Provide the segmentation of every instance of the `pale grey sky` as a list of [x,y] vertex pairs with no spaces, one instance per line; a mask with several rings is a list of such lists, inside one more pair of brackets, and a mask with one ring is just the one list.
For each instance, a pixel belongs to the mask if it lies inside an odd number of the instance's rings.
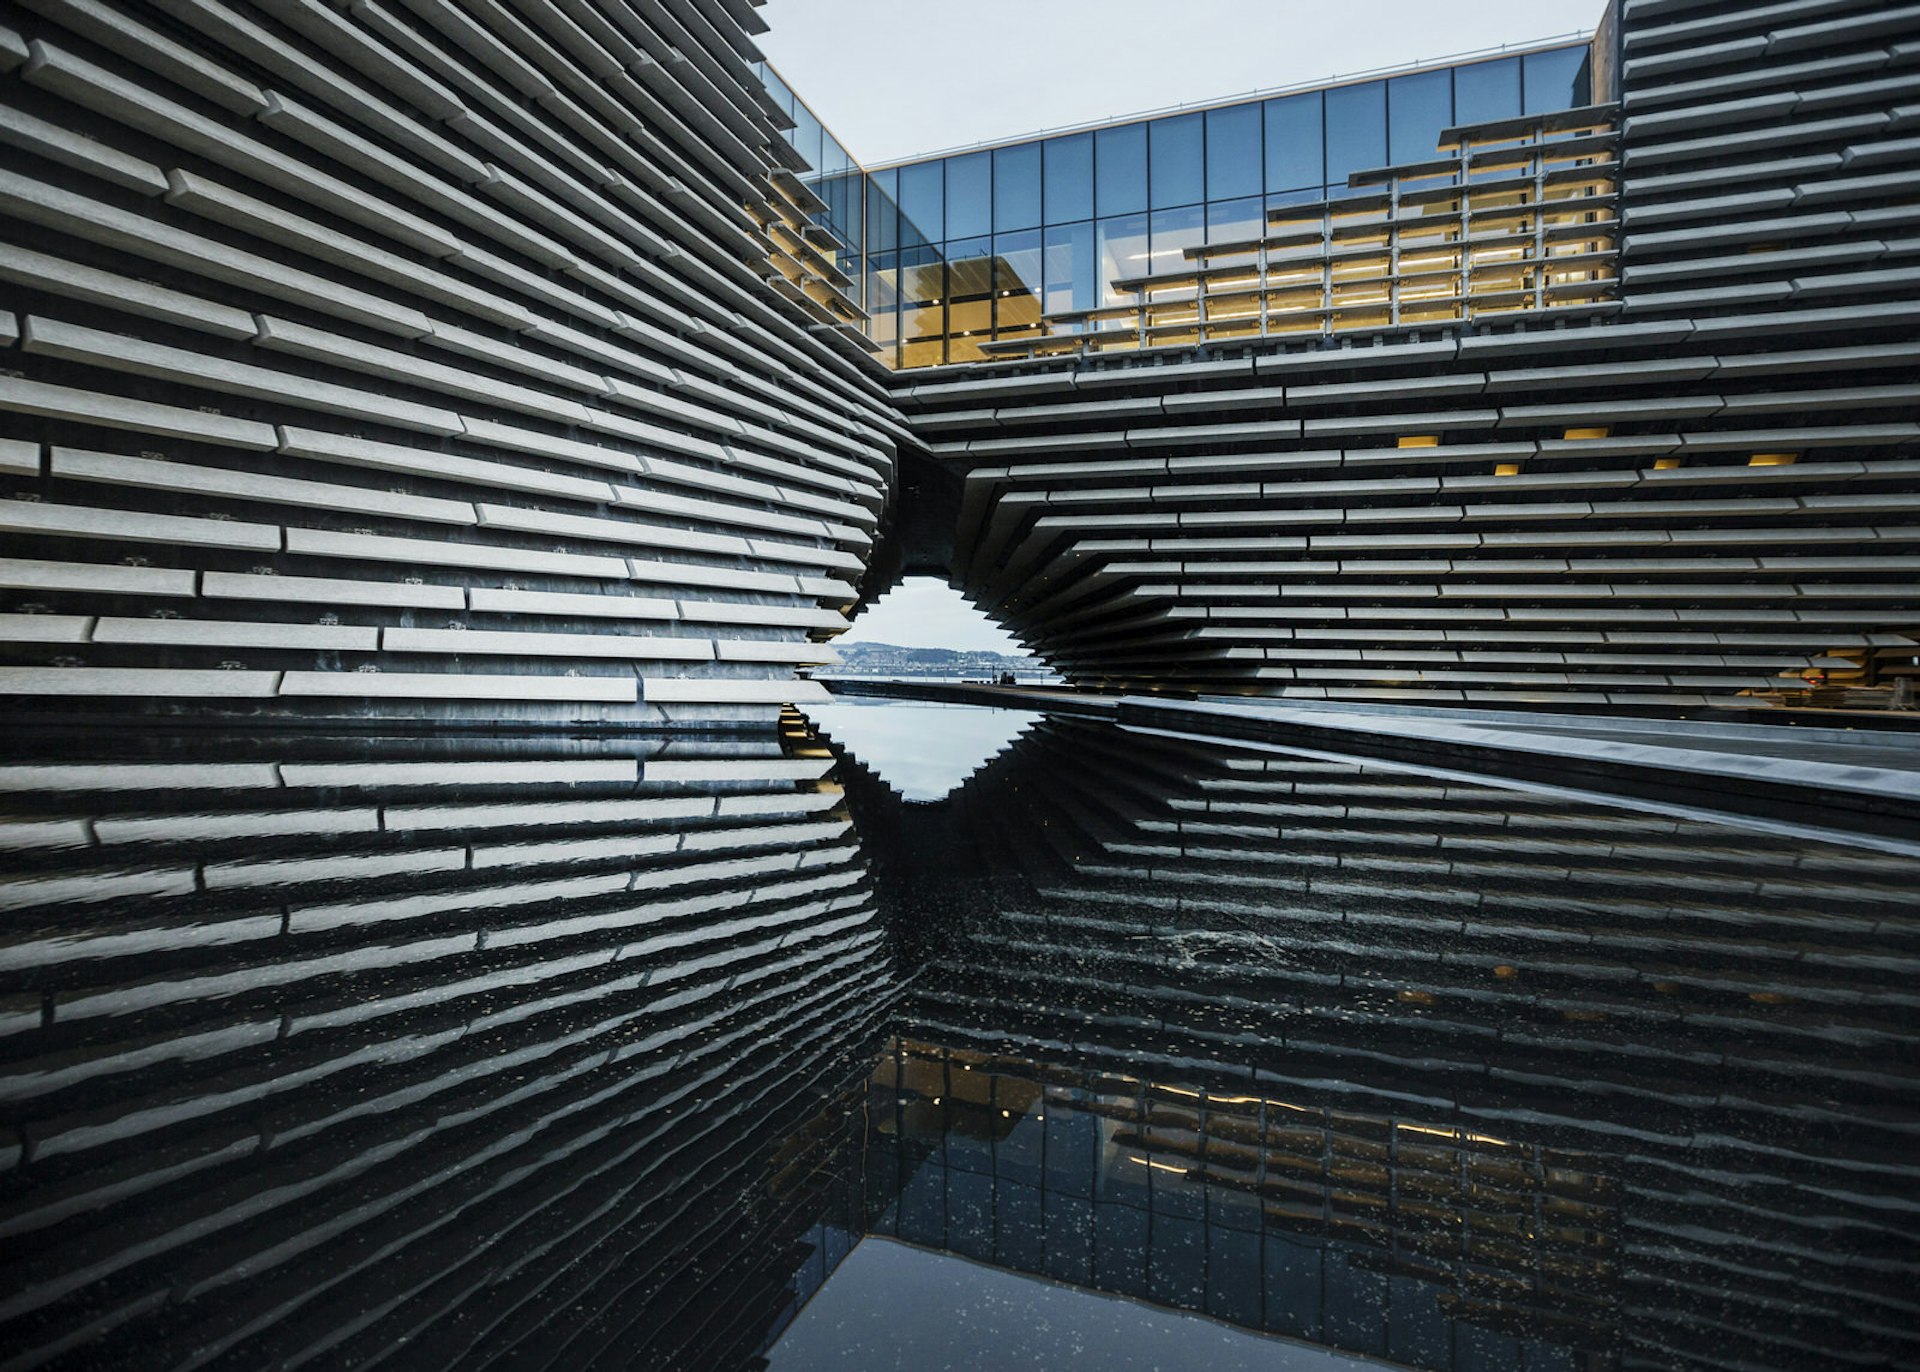
[[849,629],[836,643],[882,643],[912,647],[941,647],[964,651],[979,650],[1025,655],[1027,650],[944,583],[931,577],[910,577],[860,612]]
[[858,161],[870,165],[974,142],[995,140],[1187,102],[1206,102],[1252,91],[1589,30],[1598,22],[1606,0],[1190,0],[769,0],[762,12],[773,30],[759,40],[765,53]]

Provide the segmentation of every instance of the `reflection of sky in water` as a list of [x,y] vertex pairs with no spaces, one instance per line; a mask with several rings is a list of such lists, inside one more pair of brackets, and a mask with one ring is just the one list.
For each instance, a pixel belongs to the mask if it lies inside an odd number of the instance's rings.
[[1379,1362],[1242,1331],[1198,1315],[1170,1311],[886,1240],[868,1237],[851,1252],[769,1353],[770,1372],[840,1372],[844,1369],[911,1369],[915,1372],[966,1372],[994,1368],[1099,1368],[1106,1372],[1317,1372],[1382,1367]]
[[902,797],[913,802],[937,802],[961,786],[978,769],[1007,748],[1042,717],[1038,713],[969,706],[896,702],[854,703],[843,699],[830,704],[808,706],[807,713],[813,723]]

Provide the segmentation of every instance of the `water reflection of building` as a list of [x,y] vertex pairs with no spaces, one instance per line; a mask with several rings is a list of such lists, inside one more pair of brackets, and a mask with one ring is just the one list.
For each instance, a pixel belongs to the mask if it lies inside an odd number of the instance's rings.
[[6,1031],[0,1038],[0,1366],[472,1366],[550,1355],[568,1366],[732,1367],[753,1355],[841,1251],[859,1208],[847,1186],[845,1119],[869,1071],[894,974],[881,942],[863,856],[819,750],[764,741],[256,740],[204,736],[168,741],[53,739],[0,767],[8,929],[0,948]]
[[[917,889],[911,863],[888,876],[896,898],[939,917],[914,935],[927,962],[901,1014],[903,1042],[875,1088],[893,1106],[899,1208],[878,1221],[920,1241],[1433,1368],[1512,1364],[1517,1339],[1542,1366],[1744,1367],[1906,1364],[1917,1360],[1911,1140],[1920,1119],[1908,1046],[1920,949],[1908,856],[1867,852],[1539,791],[1511,790],[1324,757],[1245,752],[1055,719],[1024,737],[945,807],[922,807],[914,822],[977,862],[971,881],[950,863]],[[1080,1159],[1081,1190],[1059,1194],[1029,1165],[1061,1146]],[[947,1129],[937,1110],[982,1118]],[[1064,1259],[1037,1245],[1067,1235]],[[994,1085],[955,1091],[978,1072]]]
[[39,739],[0,770],[9,930],[0,943],[0,1366],[331,1365],[751,1367],[854,1242],[871,1232],[1429,1370],[1901,1365],[1916,1361],[1910,1021],[1916,954],[1907,860],[1540,792],[1051,720],[1021,738],[944,803],[904,806],[859,766],[838,771],[812,741],[232,740]]
[[1117,1058],[1110,1071],[899,1039],[874,1076],[869,1180],[900,1196],[878,1208],[876,1230],[1003,1266],[1208,1313],[1238,1325],[1380,1355],[1425,1368],[1574,1366],[1564,1344],[1613,1366],[1619,1310],[1615,1186],[1591,1157],[1399,1117],[1330,1109],[1254,1094],[1202,1090],[1128,1075]]

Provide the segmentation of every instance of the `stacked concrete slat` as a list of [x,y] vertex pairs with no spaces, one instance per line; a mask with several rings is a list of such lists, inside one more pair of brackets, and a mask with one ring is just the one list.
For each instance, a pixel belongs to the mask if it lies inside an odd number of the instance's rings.
[[954,581],[1073,679],[1336,698],[1689,705],[1799,688],[1829,674],[1881,685],[1911,663],[1920,617],[1919,281],[1911,262],[1920,202],[1909,172],[1920,11],[1875,3],[1694,5],[1650,2],[1625,6],[1619,312],[1590,320],[1428,325],[1291,345],[1282,341],[899,374],[895,389],[936,463],[965,478],[954,534]]
[[[300,1365],[588,1365],[610,1338],[681,1367],[765,1333],[782,1305],[731,1306],[728,1283],[790,1278],[793,1247],[821,1216],[814,1182],[843,1090],[867,1076],[890,980],[860,849],[818,751],[695,741],[638,748],[433,746],[374,739],[268,748],[206,736],[102,751],[68,738],[1,769],[10,929],[0,956],[12,987],[0,1023],[7,1087],[0,1109],[0,1232],[5,1234],[0,1366],[99,1366],[118,1360],[223,1366]],[[784,1192],[741,1206],[787,1154]],[[721,1334],[699,1326],[702,1305],[725,1312]],[[690,1300],[683,1274],[705,1271]]]
[[277,713],[645,720],[773,719],[779,704],[812,689],[791,676],[844,621],[890,478],[896,423],[870,367],[824,306],[775,292],[757,226],[789,200],[774,175],[794,158],[758,79],[740,4],[456,6],[418,2],[248,7],[212,0],[31,0],[0,10],[0,282],[4,282],[0,530],[5,532],[2,691],[46,702]]
[[[1087,1111],[1090,1091],[1142,1097],[1132,1148],[1163,1164],[1136,1200],[1045,1178],[1047,1231],[1072,1233],[1090,1198],[1153,1210],[1155,1232],[1231,1213],[1249,1191],[1269,1207],[1263,1229],[1355,1251],[1356,1291],[1381,1267],[1436,1287],[1463,1323],[1513,1333],[1565,1321],[1563,1341],[1634,1367],[1722,1368],[1911,1362],[1919,1250],[1906,1208],[1920,1093],[1901,1051],[1920,954],[1909,919],[1911,851],[1877,853],[1687,817],[1318,756],[1259,755],[1054,721],[1023,737],[950,805],[954,842],[976,853],[980,886],[942,871],[937,893],[960,910],[902,1011],[902,1034],[968,1055],[973,1069],[1069,1087],[1060,1111]],[[1593,1177],[1596,1214],[1512,1230],[1497,1187],[1441,1198],[1388,1148],[1403,1127],[1418,1146],[1453,1149],[1468,1172],[1542,1148]],[[1358,1320],[1330,1277],[1320,1324],[1295,1287],[1270,1288],[1261,1326],[1427,1367],[1473,1366],[1474,1338],[1397,1346],[1432,1290],[1363,1300]],[[1149,1275],[1124,1236],[1082,1272],[1080,1245],[1013,1261],[1048,1274],[1210,1310],[1209,1236],[1198,1248],[1171,1240]],[[964,1250],[977,1199],[946,1209],[923,1195],[904,1235]],[[1268,1163],[1235,1163],[1251,1126],[1325,1133],[1326,1147],[1276,1140]],[[1033,1139],[983,1167],[1017,1216]],[[976,1196],[980,1178],[954,1178],[955,1196]]]

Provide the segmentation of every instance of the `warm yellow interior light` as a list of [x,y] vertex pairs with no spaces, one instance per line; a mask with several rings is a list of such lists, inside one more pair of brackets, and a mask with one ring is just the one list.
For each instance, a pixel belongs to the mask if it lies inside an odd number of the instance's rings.
[[1658,470],[1671,470],[1680,468],[1682,464],[1682,459],[1678,457],[1663,457],[1655,459],[1654,468]]
[[1398,439],[1398,447],[1402,449],[1425,448],[1438,447],[1440,441],[1438,435],[1416,435],[1414,436],[1403,436]]
[[1757,467],[1791,465],[1795,463],[1798,457],[1798,453],[1756,453],[1749,459],[1749,465]]
[[1521,470],[1520,463],[1500,463],[1496,465],[1494,475],[1502,477],[1519,475]]
[[1569,440],[1582,440],[1603,439],[1610,436],[1610,426],[1600,426],[1599,427],[1569,428],[1564,431],[1564,439]]

